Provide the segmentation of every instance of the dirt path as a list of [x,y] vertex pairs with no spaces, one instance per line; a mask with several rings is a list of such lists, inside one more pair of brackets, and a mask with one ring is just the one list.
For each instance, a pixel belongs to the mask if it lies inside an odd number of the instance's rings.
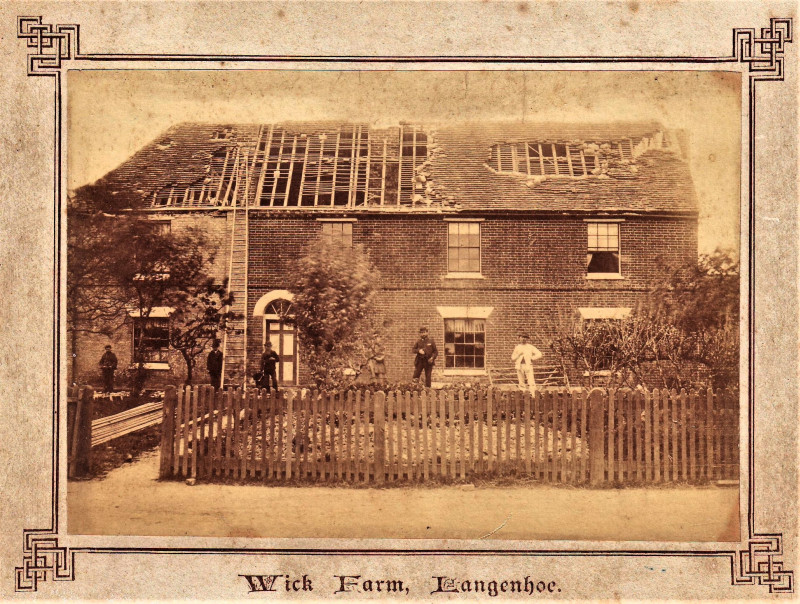
[[139,461],[111,471],[104,480],[68,483],[68,531],[73,534],[97,534],[177,536],[384,538],[478,539],[489,535],[493,539],[550,539],[724,541],[738,541],[738,488],[725,487],[600,490],[547,487],[453,487],[370,489],[315,487],[306,488],[196,484],[157,481],[158,453],[148,453]]

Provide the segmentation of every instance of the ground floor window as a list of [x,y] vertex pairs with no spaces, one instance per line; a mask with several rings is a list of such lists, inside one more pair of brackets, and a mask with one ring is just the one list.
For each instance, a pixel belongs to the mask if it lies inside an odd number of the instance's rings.
[[484,368],[485,352],[485,319],[445,319],[445,368],[465,368],[480,369]]
[[133,329],[133,358],[136,362],[140,359],[147,363],[167,363],[170,344],[170,337],[169,318],[135,317]]

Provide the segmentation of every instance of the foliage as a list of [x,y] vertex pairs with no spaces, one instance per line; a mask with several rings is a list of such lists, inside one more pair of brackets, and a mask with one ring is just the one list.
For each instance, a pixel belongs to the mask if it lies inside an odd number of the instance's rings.
[[380,277],[361,246],[346,248],[329,243],[315,242],[296,263],[291,272],[290,290],[294,293],[293,307],[301,351],[311,371],[312,381],[321,389],[336,389],[345,387],[357,378],[372,357],[383,353],[380,329],[374,318],[374,299]]
[[[69,200],[67,300],[68,324],[75,348],[77,331],[85,330],[110,335],[131,315],[147,320],[155,307],[165,306],[189,311],[192,300],[210,287],[212,282],[207,272],[216,250],[199,229],[186,229],[177,234],[164,229],[159,222],[150,220],[138,210],[141,200],[135,196],[115,193],[100,183],[79,188]],[[134,348],[139,352],[133,384],[134,394],[143,388],[147,375],[141,340]]]
[[181,296],[176,296],[175,309],[171,316],[170,335],[170,345],[181,353],[187,368],[186,381],[187,385],[192,383],[197,357],[205,351],[220,333],[229,330],[231,321],[243,318],[230,310],[234,300],[233,293],[227,290],[227,283],[216,284],[211,280],[189,291],[183,292]]
[[672,270],[665,270],[652,283],[647,294],[624,320],[587,321],[576,317],[561,317],[555,328],[551,347],[564,365],[579,368],[587,375],[590,387],[601,377],[608,384],[633,386],[657,380],[663,387],[685,387],[707,377],[714,387],[737,387],[738,381],[739,338],[739,266],[731,253],[717,250],[714,254],[701,256],[698,261]]

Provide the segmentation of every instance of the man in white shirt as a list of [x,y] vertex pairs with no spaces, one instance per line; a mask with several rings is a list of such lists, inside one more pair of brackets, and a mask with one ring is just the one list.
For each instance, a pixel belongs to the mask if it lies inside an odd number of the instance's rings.
[[525,381],[527,378],[528,387],[532,395],[535,391],[535,382],[533,370],[533,362],[543,357],[541,352],[529,342],[529,336],[526,334],[521,334],[519,338],[519,344],[515,347],[511,357],[516,367],[519,383],[520,390],[526,390]]

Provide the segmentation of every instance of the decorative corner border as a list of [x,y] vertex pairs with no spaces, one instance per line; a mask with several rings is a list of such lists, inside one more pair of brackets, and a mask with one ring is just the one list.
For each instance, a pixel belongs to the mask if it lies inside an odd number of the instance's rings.
[[782,561],[775,558],[783,555],[782,540],[782,534],[756,534],[747,542],[747,548],[738,550],[732,560],[732,585],[755,585],[757,580],[758,585],[769,587],[769,593],[794,593],[794,573],[790,570],[784,570]]
[[733,30],[733,53],[736,60],[748,64],[752,79],[762,81],[784,81],[784,44],[793,42],[793,18],[770,18],[770,26],[761,30],[761,36],[757,37],[755,28],[737,28]]
[[[793,42],[793,19],[772,17],[769,27],[761,28],[759,37],[754,28],[734,28],[733,33],[733,54],[729,57],[718,57],[715,62],[739,62],[748,64],[751,86],[757,81],[784,81],[785,44]],[[26,40],[26,48],[36,49],[27,56],[27,75],[58,77],[64,61],[80,58],[92,60],[93,55],[79,55],[80,26],[76,24],[60,25],[42,24],[42,16],[17,16],[17,38]],[[794,593],[794,574],[792,570],[785,570],[779,558],[783,556],[782,533],[768,534],[753,533],[751,524],[751,537],[735,551],[731,552],[732,585],[751,585],[768,586],[770,594]],[[74,581],[74,551],[59,545],[56,527],[48,529],[24,529],[22,566],[15,568],[15,592],[37,592],[40,581],[46,581],[50,574],[55,581]],[[662,62],[684,62],[692,59],[663,57]],[[629,57],[628,62],[637,62],[637,57]],[[129,58],[148,59],[147,55]]]
[[36,48],[35,52],[29,54],[27,72],[28,76],[52,76],[61,69],[63,61],[72,59],[79,54],[78,48],[79,38],[79,25],[62,25],[42,24],[42,16],[18,16],[17,21],[17,38],[25,39],[27,48]]
[[57,581],[74,581],[74,554],[65,547],[58,547],[58,536],[47,530],[25,530],[23,534],[23,558],[22,567],[15,567],[15,592],[37,592],[39,581],[47,581],[48,573],[52,573],[53,579]]

